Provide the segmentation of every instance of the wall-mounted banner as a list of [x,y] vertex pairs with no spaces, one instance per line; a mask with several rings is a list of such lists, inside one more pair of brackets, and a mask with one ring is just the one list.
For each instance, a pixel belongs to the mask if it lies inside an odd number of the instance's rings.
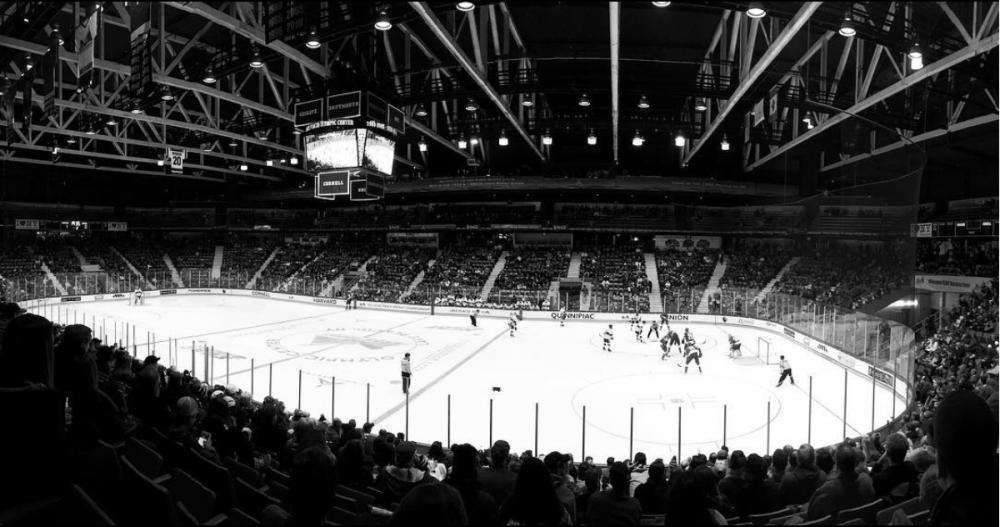
[[168,159],[171,172],[176,173],[183,173],[183,162],[186,157],[186,150],[180,150],[168,149]]
[[40,224],[39,220],[35,219],[16,219],[15,224],[15,230],[39,230]]
[[106,227],[107,231],[118,232],[125,232],[128,230],[127,226],[127,222],[106,222]]
[[945,275],[915,275],[914,280],[914,286],[918,289],[941,292],[968,293],[972,292],[982,284],[990,282],[992,278],[982,277],[950,276]]

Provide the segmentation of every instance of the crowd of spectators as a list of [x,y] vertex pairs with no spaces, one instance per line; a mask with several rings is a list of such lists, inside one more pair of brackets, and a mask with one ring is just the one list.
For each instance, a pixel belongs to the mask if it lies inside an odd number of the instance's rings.
[[221,273],[222,281],[230,287],[243,288],[254,276],[271,254],[278,246],[280,242],[276,239],[268,237],[254,238],[240,238],[234,237],[225,243]]
[[268,265],[262,272],[256,286],[257,289],[276,291],[282,290],[288,279],[317,257],[323,249],[321,245],[287,243],[278,247],[278,251]]
[[499,224],[538,224],[538,213],[535,206],[530,204],[516,205],[460,205],[456,204],[448,205],[441,204],[433,206],[426,216],[425,221],[431,224],[482,225]]
[[765,287],[770,281],[774,279],[791,258],[790,254],[784,247],[761,245],[752,247],[745,247],[732,252],[725,255],[727,267],[720,281],[720,287],[725,288],[737,288],[759,290]]
[[927,239],[922,239],[917,242],[916,270],[921,273],[989,277],[998,275],[998,250],[996,240],[968,240],[954,241],[950,239],[939,240]]
[[397,302],[420,272],[426,272],[429,261],[435,257],[437,250],[394,246],[388,246],[382,248],[367,264],[365,274],[358,283],[353,295],[356,299],[383,302]]
[[511,251],[508,255],[503,269],[495,281],[494,288],[511,291],[526,290],[536,291],[541,290],[548,290],[552,281],[566,276],[571,258],[571,251],[552,249],[523,249]]
[[683,248],[685,249],[669,249],[655,252],[657,272],[664,309],[670,312],[693,312],[706,288],[719,258],[719,250],[713,249]]
[[44,274],[27,245],[12,244],[0,249],[0,297],[9,298],[34,298],[42,292],[37,289],[42,288]]
[[378,249],[375,245],[364,243],[345,243],[334,241],[330,241],[316,246],[319,256],[305,265],[297,275],[287,281],[281,290],[301,294],[317,296],[326,289],[330,288],[335,281],[347,272],[359,269]]
[[170,283],[170,271],[163,257],[164,253],[163,249],[150,242],[139,239],[128,239],[117,242],[114,247],[125,260],[133,266],[148,283],[147,288],[155,288],[162,283]]
[[652,285],[646,273],[644,252],[637,244],[616,247],[590,247],[582,249],[580,277],[592,284],[590,307],[596,310],[632,311],[649,312],[649,293]]
[[33,251],[40,264],[44,264],[53,273],[79,273],[81,270],[81,264],[72,249],[72,240],[68,238],[65,239],[58,237],[37,240],[32,246]]
[[436,298],[437,305],[451,305],[455,298],[463,298],[474,299],[478,298],[483,287],[491,274],[502,251],[500,245],[488,243],[454,246],[441,249],[434,265],[427,270],[420,288]]
[[783,275],[774,288],[775,292],[794,294],[812,300],[851,309],[858,309],[906,284],[910,275],[897,247],[876,247],[864,245],[853,251],[844,247],[834,246],[818,250],[812,255],[803,257]]

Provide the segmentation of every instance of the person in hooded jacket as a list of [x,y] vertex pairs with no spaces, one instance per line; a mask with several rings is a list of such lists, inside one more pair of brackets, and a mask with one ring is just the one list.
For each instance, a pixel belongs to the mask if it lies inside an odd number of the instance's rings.
[[810,521],[819,519],[829,515],[834,517],[841,510],[856,508],[875,501],[875,493],[871,477],[865,472],[859,472],[855,470],[859,460],[856,449],[847,444],[840,444],[836,451],[835,461],[838,472],[837,476],[826,480],[824,484],[817,489],[810,499],[806,519]]
[[427,472],[415,467],[415,444],[411,442],[402,442],[395,450],[395,457],[394,464],[381,469],[375,480],[375,488],[383,492],[384,506],[393,503],[397,503],[412,489],[420,485],[433,483],[437,480]]
[[828,475],[815,466],[815,451],[810,444],[802,444],[795,455],[797,462],[794,469],[785,473],[780,484],[780,494],[782,506],[807,503],[816,489],[824,484]]

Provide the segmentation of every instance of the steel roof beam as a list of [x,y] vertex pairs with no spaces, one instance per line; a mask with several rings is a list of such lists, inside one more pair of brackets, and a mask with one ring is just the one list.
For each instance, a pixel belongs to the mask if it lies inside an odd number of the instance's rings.
[[610,37],[611,75],[612,109],[612,117],[613,153],[615,165],[619,163],[619,105],[620,101],[619,92],[619,78],[620,30],[620,4],[617,2],[609,2]]
[[735,107],[737,102],[748,92],[750,88],[765,72],[770,65],[791,41],[801,28],[806,25],[810,18],[818,9],[823,2],[806,2],[793,17],[788,24],[740,83],[731,97],[726,103],[698,141],[692,141],[692,147],[682,161],[687,164],[719,127],[723,121]]
[[748,171],[764,164],[784,154],[790,149],[815,137],[852,116],[864,111],[880,102],[952,67],[998,46],[998,34],[994,33],[988,37],[932,63],[876,93],[859,101],[854,105],[827,119],[814,128],[776,149],[747,167]]
[[479,86],[493,103],[498,107],[500,111],[510,122],[513,127],[523,138],[540,159],[544,161],[545,157],[541,150],[535,145],[522,124],[513,113],[487,79],[459,46],[427,4],[423,2],[410,2],[411,7],[420,15],[431,30]]
[[228,29],[249,39],[259,45],[265,46],[293,59],[307,69],[325,78],[330,78],[331,70],[307,56],[301,51],[281,41],[266,42],[263,29],[253,27],[202,2],[167,2],[166,4],[176,9],[201,16],[220,26]]

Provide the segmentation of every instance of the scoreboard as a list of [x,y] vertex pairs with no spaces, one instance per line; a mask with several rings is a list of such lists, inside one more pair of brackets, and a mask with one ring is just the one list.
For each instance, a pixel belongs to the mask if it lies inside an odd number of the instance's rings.
[[304,129],[305,168],[315,176],[315,197],[321,199],[335,199],[339,196],[347,196],[352,201],[371,201],[383,198],[385,177],[392,174],[396,139],[404,130],[403,111],[374,94],[360,91],[352,91],[296,103],[294,111],[296,126]]

